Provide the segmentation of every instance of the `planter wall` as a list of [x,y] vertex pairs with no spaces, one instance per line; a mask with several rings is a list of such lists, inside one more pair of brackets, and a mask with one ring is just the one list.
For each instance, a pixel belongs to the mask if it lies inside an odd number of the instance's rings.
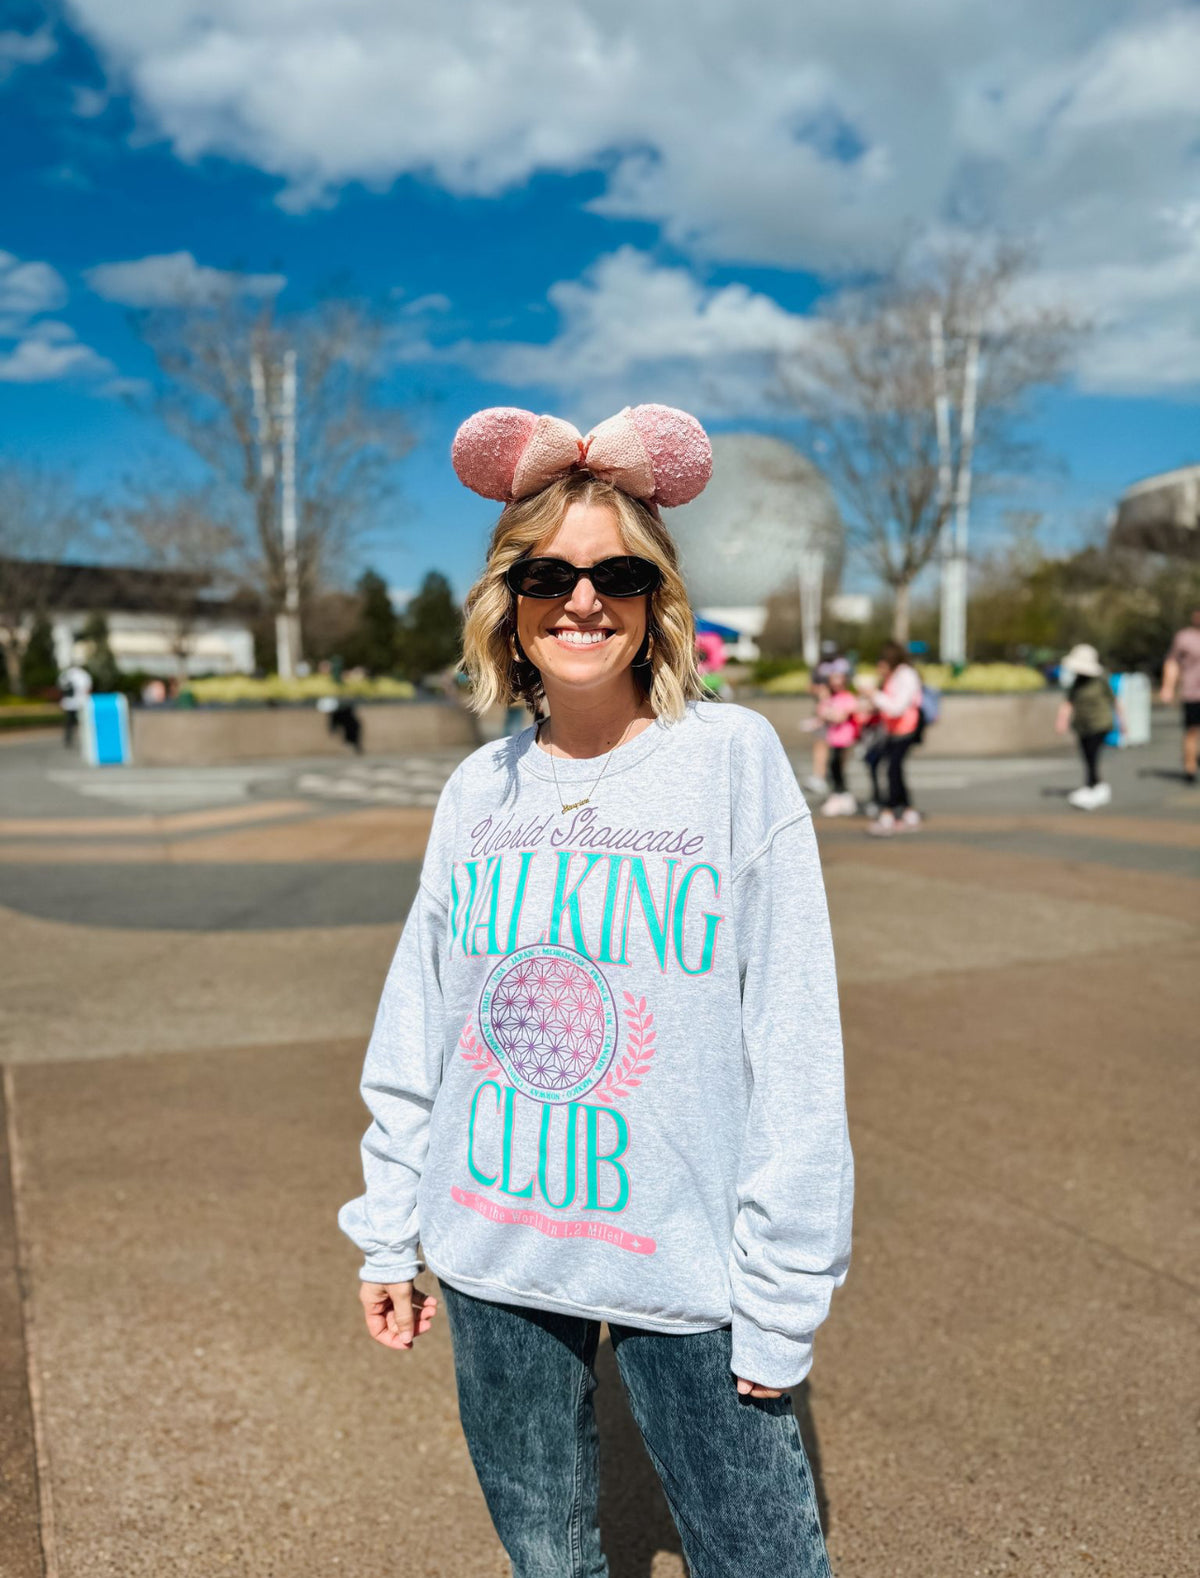
[[[210,765],[289,758],[349,755],[341,735],[330,734],[327,715],[311,707],[233,707],[229,708],[171,709],[138,708],[132,711],[133,757],[135,764],[145,766]],[[359,706],[364,749],[374,755],[477,745],[480,738],[474,716],[453,703],[433,701]]]
[[[132,716],[134,762],[146,766],[202,765],[273,759],[347,755],[341,736],[329,733],[326,715],[310,707],[241,707],[203,709],[133,709]],[[1060,695],[1048,690],[1007,695],[943,695],[940,721],[927,734],[922,753],[929,757],[1030,755],[1072,748],[1053,731]],[[471,748],[501,731],[503,710],[481,720],[454,703],[432,701],[360,706],[365,750],[376,755],[455,747]],[[800,726],[813,712],[810,698],[744,694],[736,700],[769,718],[787,747],[793,748],[812,739]]]
[[[1041,691],[994,695],[944,693],[941,698],[941,715],[936,725],[928,730],[921,751],[925,757],[1022,756],[1073,749],[1073,742],[1055,734],[1055,719],[1062,696],[1050,688]],[[738,700],[768,717],[789,749],[814,737],[801,731],[801,722],[812,716],[813,705],[809,697],[746,695]]]

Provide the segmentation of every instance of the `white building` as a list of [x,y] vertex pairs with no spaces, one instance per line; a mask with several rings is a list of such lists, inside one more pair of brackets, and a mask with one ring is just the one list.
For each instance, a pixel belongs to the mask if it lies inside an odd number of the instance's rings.
[[62,668],[72,661],[86,661],[90,648],[79,638],[88,619],[100,613],[107,619],[109,646],[122,672],[142,672],[159,676],[249,673],[254,670],[254,644],[250,620],[252,608],[247,599],[215,593],[197,576],[132,567],[61,564],[45,566],[49,583],[45,600],[46,615],[52,630],[56,660]]
[[1111,540],[1114,545],[1173,555],[1191,556],[1200,551],[1200,465],[1192,465],[1149,477],[1131,486],[1118,501],[1112,521]]

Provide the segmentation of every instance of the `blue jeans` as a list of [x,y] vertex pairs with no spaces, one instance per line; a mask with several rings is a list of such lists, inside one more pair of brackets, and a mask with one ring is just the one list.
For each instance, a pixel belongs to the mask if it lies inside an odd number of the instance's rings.
[[[730,1367],[730,1328],[695,1334],[669,1335],[608,1323],[613,1352],[635,1421],[660,1478],[692,1578],[830,1578],[810,1468],[789,1398],[740,1399]],[[453,1344],[460,1413],[468,1448],[497,1533],[512,1562],[513,1578],[608,1578],[598,1530],[599,1442],[592,1402],[600,1321],[481,1300],[441,1284]]]

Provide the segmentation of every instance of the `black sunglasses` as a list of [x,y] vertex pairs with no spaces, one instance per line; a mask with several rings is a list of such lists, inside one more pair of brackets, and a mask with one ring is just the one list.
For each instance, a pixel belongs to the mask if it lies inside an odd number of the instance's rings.
[[513,594],[543,599],[568,598],[581,578],[587,577],[599,595],[614,598],[628,598],[654,591],[661,583],[661,570],[653,562],[636,556],[613,556],[590,566],[577,566],[565,560],[552,557],[520,558],[505,571],[506,584]]

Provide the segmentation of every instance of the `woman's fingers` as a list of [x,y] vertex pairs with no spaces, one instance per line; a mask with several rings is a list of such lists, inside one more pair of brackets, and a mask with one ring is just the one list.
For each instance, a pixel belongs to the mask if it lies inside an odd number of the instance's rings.
[[388,1331],[388,1316],[391,1309],[391,1301],[387,1286],[363,1281],[359,1286],[359,1298],[362,1305],[369,1335],[374,1339],[386,1343]]
[[392,1347],[411,1347],[414,1327],[413,1300],[413,1283],[406,1282],[401,1284],[389,1285],[387,1290],[390,1297],[391,1307],[387,1318],[388,1328]]
[[755,1398],[777,1398],[785,1394],[782,1389],[775,1389],[760,1385],[740,1377],[736,1377],[737,1390],[739,1395]]
[[411,1282],[390,1285],[362,1282],[359,1293],[369,1335],[384,1346],[394,1350],[410,1349],[415,1338],[428,1330],[437,1311],[437,1297],[415,1290]]

